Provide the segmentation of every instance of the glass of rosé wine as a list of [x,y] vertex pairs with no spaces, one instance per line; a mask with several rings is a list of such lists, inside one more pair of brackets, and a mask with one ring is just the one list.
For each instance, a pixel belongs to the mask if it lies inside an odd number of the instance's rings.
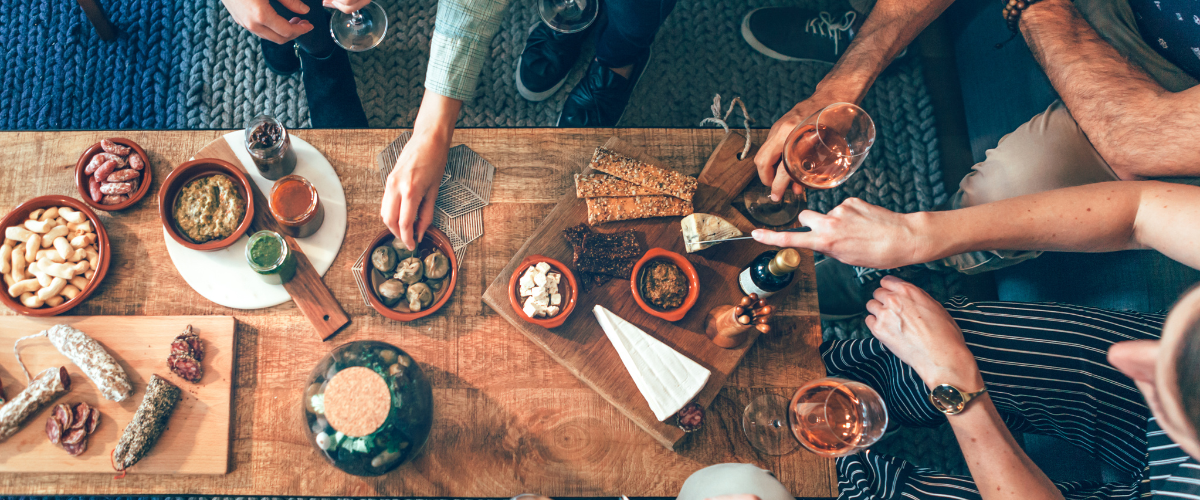
[[793,451],[802,445],[815,454],[827,457],[840,457],[871,446],[883,436],[888,424],[887,411],[881,396],[867,385],[843,379],[829,377],[812,381],[799,389],[790,402],[781,396],[769,394],[756,398],[745,408],[743,416],[743,431],[754,448],[767,455],[783,455]]

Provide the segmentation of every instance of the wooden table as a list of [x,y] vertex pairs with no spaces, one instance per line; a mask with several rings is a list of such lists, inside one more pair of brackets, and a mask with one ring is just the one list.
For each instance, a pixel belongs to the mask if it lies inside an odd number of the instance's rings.
[[[491,205],[485,209],[485,237],[469,246],[454,296],[439,314],[406,324],[383,319],[361,301],[349,268],[382,225],[378,215],[381,192],[374,156],[403,130],[386,130],[298,130],[293,132],[325,153],[342,179],[349,207],[349,227],[343,248],[324,280],[352,318],[352,323],[328,342],[321,343],[293,303],[255,311],[232,310],[207,301],[188,287],[167,257],[155,199],[150,195],[125,212],[101,215],[115,250],[109,274],[95,295],[70,313],[81,315],[236,315],[239,337],[236,366],[232,470],[225,476],[131,476],[119,481],[108,475],[0,474],[0,494],[150,494],[505,497],[528,491],[553,496],[675,496],[686,477],[704,466],[726,462],[752,463],[773,471],[795,496],[836,497],[834,462],[800,450],[782,458],[756,454],[740,431],[742,408],[754,395],[770,392],[788,396],[802,383],[825,374],[817,350],[821,337],[810,254],[787,299],[781,301],[774,334],[760,338],[711,407],[702,430],[685,438],[678,453],[666,450],[509,325],[479,299],[483,291],[547,213],[573,185],[571,175],[588,162],[594,148],[614,134],[684,172],[695,175],[724,134],[721,130],[623,129],[467,129],[454,136],[497,166]],[[344,342],[374,338],[398,345],[417,359],[434,386],[436,420],[427,447],[416,461],[380,478],[351,477],[326,464],[305,439],[298,406],[305,377],[320,357]],[[155,170],[153,194],[167,173],[224,131],[32,132],[0,133],[0,210],[5,211],[29,198],[47,193],[78,197],[71,171],[79,153],[102,137],[128,137],[144,147]]]

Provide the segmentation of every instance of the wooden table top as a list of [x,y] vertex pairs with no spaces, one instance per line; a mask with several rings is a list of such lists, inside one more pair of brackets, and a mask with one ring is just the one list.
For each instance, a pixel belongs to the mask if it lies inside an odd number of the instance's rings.
[[[712,405],[701,431],[685,437],[677,453],[667,450],[545,354],[481,301],[479,297],[537,225],[573,185],[571,175],[587,164],[595,147],[614,135],[688,174],[697,174],[724,133],[719,129],[463,129],[454,136],[497,166],[491,205],[484,209],[485,235],[468,247],[455,294],[441,312],[407,324],[387,320],[362,303],[349,268],[383,225],[378,216],[382,190],[374,157],[403,130],[297,130],[292,133],[319,148],[334,166],[345,188],[350,217],[345,243],[324,280],[352,319],[352,324],[323,343],[292,302],[253,312],[226,308],[204,299],[185,283],[168,258],[154,196],[167,173],[225,131],[0,132],[0,212],[40,194],[78,195],[71,172],[79,154],[102,137],[127,137],[145,148],[155,172],[151,194],[123,213],[100,213],[115,250],[110,270],[97,292],[70,315],[234,315],[238,330],[231,471],[225,476],[130,475],[120,481],[107,474],[75,475],[0,474],[0,494],[140,494],[505,497],[529,491],[550,496],[675,496],[686,477],[704,466],[728,462],[753,463],[770,470],[798,497],[834,497],[837,483],[832,461],[801,451],[777,458],[753,451],[741,431],[742,410],[752,397],[769,392],[787,396],[806,381],[825,375],[817,350],[821,337],[811,253],[776,316],[775,333],[759,338]],[[303,432],[298,404],[309,369],[326,353],[347,341],[374,339],[396,344],[417,359],[434,386],[435,421],[428,444],[418,459],[380,478],[359,478],[334,469],[310,446]],[[767,131],[756,131],[757,144]]]

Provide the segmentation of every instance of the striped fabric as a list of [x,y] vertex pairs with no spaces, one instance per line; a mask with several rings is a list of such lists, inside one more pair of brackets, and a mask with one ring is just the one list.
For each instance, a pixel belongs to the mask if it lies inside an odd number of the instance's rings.
[[[962,330],[968,346],[975,355],[991,398],[1009,428],[1014,431],[1054,436],[1069,441],[1135,479],[1129,484],[1107,483],[1055,482],[1067,499],[1200,498],[1200,466],[1158,429],[1134,383],[1106,362],[1108,346],[1119,341],[1158,338],[1165,316],[1112,311],[1067,305],[988,302],[970,302],[956,297],[945,306]],[[829,375],[861,381],[877,389],[886,402],[890,419],[900,425],[933,427],[945,423],[946,417],[928,403],[929,391],[919,376],[874,338],[823,343],[822,353]],[[866,450],[837,460],[840,499],[981,499],[970,477],[948,475]]]

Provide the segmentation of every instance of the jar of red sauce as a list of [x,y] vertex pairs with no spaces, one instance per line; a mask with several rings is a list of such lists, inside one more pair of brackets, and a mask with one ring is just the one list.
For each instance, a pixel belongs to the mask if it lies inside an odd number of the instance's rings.
[[320,227],[324,218],[324,210],[317,191],[313,185],[306,179],[297,175],[287,175],[276,181],[272,188],[269,201],[270,212],[280,226],[281,232],[295,238],[301,238],[313,235]]

